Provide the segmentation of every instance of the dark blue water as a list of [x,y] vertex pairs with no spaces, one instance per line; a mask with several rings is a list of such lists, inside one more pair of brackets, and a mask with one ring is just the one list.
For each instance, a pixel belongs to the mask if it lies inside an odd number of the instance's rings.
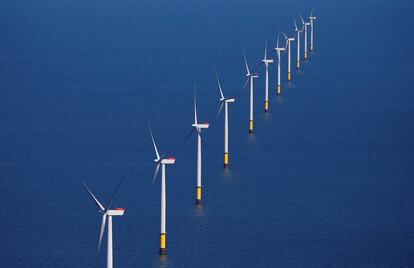
[[[127,209],[125,215],[114,219],[114,267],[412,267],[414,263],[414,98],[412,16],[413,5],[407,1],[254,1],[102,1],[7,1],[0,2],[0,214],[0,267],[106,267],[106,240],[99,256],[96,249],[101,218],[77,179],[81,175],[105,204],[120,177],[127,176],[113,204]],[[242,48],[246,51],[248,61],[253,66],[262,59],[265,39],[274,46],[278,29],[292,31],[291,14],[298,12],[307,15],[313,7],[318,18],[315,27],[315,51],[300,71],[292,71],[293,83],[286,84],[286,57],[282,58],[283,70],[282,97],[276,97],[276,69],[271,65],[270,113],[263,115],[264,76],[256,82],[255,133],[248,135],[248,92],[242,90],[244,75]],[[167,169],[167,257],[159,258],[160,181],[151,186],[155,157],[146,126],[146,116],[150,119],[161,153],[174,148],[191,128],[193,81],[197,81],[199,118],[213,121],[218,105],[219,93],[215,84],[214,67],[218,69],[225,95],[237,96],[237,103],[230,106],[230,168],[223,171],[223,116],[205,133],[202,207],[195,207],[196,161],[196,137],[191,138],[176,154],[177,163]]]

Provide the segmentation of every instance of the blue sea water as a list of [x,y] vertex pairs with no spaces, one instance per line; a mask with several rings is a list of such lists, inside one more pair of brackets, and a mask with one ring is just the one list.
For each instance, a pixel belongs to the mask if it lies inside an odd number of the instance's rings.
[[[102,202],[106,203],[119,179],[127,176],[112,205],[126,208],[125,216],[114,218],[114,267],[414,267],[414,83],[412,63],[414,59],[411,15],[414,5],[409,1],[306,1],[264,0],[254,1],[114,1],[102,0],[78,1],[16,1],[0,1],[0,214],[0,267],[106,267],[106,240],[99,255],[97,249],[101,217],[77,179],[82,176]],[[243,49],[251,66],[261,62],[265,40],[274,47],[278,30],[293,30],[292,14],[308,15],[312,7],[317,18],[315,26],[315,49],[299,71],[293,68],[291,84],[286,82],[286,54],[282,59],[282,96],[276,98],[276,68],[271,64],[270,113],[263,114],[264,85],[263,66],[257,69],[261,76],[255,83],[255,133],[248,135],[248,91],[242,89],[245,77],[242,55]],[[203,205],[195,207],[196,161],[196,140],[195,135],[176,152],[177,163],[167,169],[167,256],[159,257],[160,179],[151,185],[155,157],[146,124],[146,117],[150,120],[160,152],[164,153],[175,147],[191,128],[193,117],[193,81],[197,82],[198,109],[200,120],[209,120],[213,127],[203,132]],[[216,67],[225,95],[238,97],[236,103],[230,106],[230,168],[223,170],[223,116],[215,121],[219,95],[214,76]]]

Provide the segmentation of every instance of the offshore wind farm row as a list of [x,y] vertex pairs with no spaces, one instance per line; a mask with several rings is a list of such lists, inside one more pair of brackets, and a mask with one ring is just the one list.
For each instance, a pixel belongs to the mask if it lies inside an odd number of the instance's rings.
[[[293,16],[293,23],[294,29],[286,33],[282,31],[278,33],[276,45],[272,52],[268,51],[268,40],[265,41],[264,53],[263,60],[252,68],[250,68],[244,52],[243,53],[243,58],[246,71],[243,89],[250,85],[249,98],[249,115],[248,132],[253,134],[254,128],[254,96],[255,94],[254,81],[260,77],[255,71],[264,65],[265,73],[264,113],[269,112],[269,66],[275,62],[277,63],[277,70],[276,95],[281,96],[281,72],[282,66],[281,61],[283,53],[287,53],[287,81],[292,82],[291,62],[292,42],[296,42],[296,68],[300,70],[301,66],[302,55],[304,60],[308,60],[308,46],[311,52],[315,50],[314,41],[314,22],[317,18],[311,10],[309,17],[305,19],[299,14],[301,25],[298,25],[297,20]],[[194,82],[194,121],[189,132],[182,140],[176,148],[164,154],[159,151],[156,142],[155,136],[148,120],[147,124],[155,154],[155,170],[152,179],[152,185],[157,178],[161,167],[161,203],[160,226],[160,246],[159,251],[160,255],[166,255],[166,210],[167,206],[166,187],[166,166],[175,164],[176,158],[173,156],[184,143],[193,135],[197,135],[197,163],[196,186],[196,205],[201,205],[202,199],[202,146],[204,142],[202,132],[212,127],[214,125],[206,122],[200,122],[197,111],[196,85]],[[113,268],[113,244],[112,217],[117,216],[124,216],[125,208],[111,208],[113,200],[118,190],[124,179],[123,177],[115,187],[108,203],[104,207],[83,179],[80,180],[90,197],[98,208],[98,212],[102,215],[102,220],[98,245],[98,252],[99,252],[105,231],[107,226],[107,268]],[[229,153],[229,104],[236,103],[236,98],[227,96],[224,91],[219,78],[217,71],[215,73],[219,95],[220,105],[218,109],[214,120],[216,121],[224,108],[224,144],[223,167],[228,169],[230,160]],[[310,44],[308,44],[308,27],[310,27]],[[303,37],[303,55],[301,49],[301,37]],[[275,58],[270,57],[275,52]],[[284,38],[284,42],[279,39]]]

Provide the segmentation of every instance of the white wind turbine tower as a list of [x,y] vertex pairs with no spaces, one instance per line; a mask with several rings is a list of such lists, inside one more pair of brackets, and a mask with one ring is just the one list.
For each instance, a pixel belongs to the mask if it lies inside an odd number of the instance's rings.
[[313,51],[314,49],[314,20],[318,19],[316,18],[318,17],[313,16],[313,10],[312,8],[311,13],[309,17],[311,29],[311,35],[310,46],[310,50]]
[[152,183],[154,183],[158,173],[160,165],[162,170],[161,183],[161,214],[160,235],[160,255],[166,255],[166,182],[165,165],[171,165],[175,163],[175,158],[167,155],[160,156],[158,152],[152,131],[150,126],[148,122],[148,125],[151,136],[152,141],[157,158],[153,161],[157,163],[153,178]]
[[235,98],[225,98],[222,90],[218,76],[216,71],[216,76],[219,89],[221,98],[218,100],[222,103],[217,114],[217,116],[220,112],[224,104],[225,109],[224,122],[224,168],[228,167],[229,161],[228,154],[229,156],[228,147],[228,103],[232,103],[235,102]]
[[279,47],[279,35],[278,33],[277,43],[277,47],[275,49],[277,53],[278,63],[278,74],[277,91],[277,95],[280,96],[281,90],[281,81],[280,83],[281,77],[281,68],[280,64],[281,58],[281,51],[285,51],[286,48],[285,47],[283,48]]
[[265,112],[269,111],[268,110],[268,89],[269,83],[268,72],[268,68],[270,63],[273,63],[273,59],[267,59],[267,42],[266,40],[265,46],[264,59],[261,61],[264,63],[266,71],[265,78]]
[[295,28],[295,32],[297,32],[297,43],[296,41],[297,45],[297,69],[301,68],[300,67],[300,35],[303,31],[303,26],[300,30],[297,26],[297,24],[295,18],[293,17],[294,24]]
[[201,174],[202,164],[201,165],[202,159],[202,143],[201,130],[209,128],[209,124],[207,123],[198,123],[197,111],[196,102],[196,92],[194,87],[194,124],[192,124],[192,126],[197,132],[198,143],[197,146],[197,176],[196,197],[196,204],[199,205],[201,204],[202,188],[202,183],[201,185],[202,178]]
[[291,81],[291,42],[295,40],[295,38],[292,38],[285,35],[282,31],[282,33],[284,36],[287,42],[288,54],[288,81]]
[[106,220],[108,220],[108,226],[107,249],[107,268],[113,268],[113,248],[112,225],[112,216],[123,216],[125,209],[123,208],[110,209],[113,199],[117,191],[123,180],[123,177],[116,187],[106,207],[103,207],[102,205],[83,180],[81,178],[80,180],[83,185],[98,208],[100,213],[102,214],[102,221],[99,239],[98,248],[98,253],[100,248],[100,247],[105,230]]
[[307,57],[307,26],[311,25],[310,24],[309,22],[305,22],[302,17],[301,15],[300,17],[302,21],[302,23],[304,27],[304,58],[306,61]]
[[245,55],[243,53],[245,65],[246,67],[246,77],[248,78],[246,82],[250,81],[250,106],[249,125],[249,132],[252,133],[253,131],[253,114],[254,98],[253,94],[254,88],[254,78],[256,78],[260,77],[256,74],[252,74],[249,69]]

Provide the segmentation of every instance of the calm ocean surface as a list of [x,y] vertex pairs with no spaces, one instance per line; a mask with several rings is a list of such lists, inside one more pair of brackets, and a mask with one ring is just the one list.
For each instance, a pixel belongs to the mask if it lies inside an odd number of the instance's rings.
[[[96,254],[101,217],[77,179],[81,175],[104,204],[119,179],[127,176],[112,205],[126,208],[125,216],[114,218],[114,267],[414,267],[414,93],[412,15],[414,5],[409,1],[280,1],[165,1],[96,1],[64,0],[16,1],[0,1],[0,195],[0,267],[106,267],[106,235],[101,252]],[[248,135],[248,90],[242,90],[245,70],[242,59],[243,48],[252,67],[261,61],[266,37],[274,48],[278,29],[293,31],[292,14],[298,12],[308,16],[312,6],[318,19],[315,24],[315,50],[299,71],[293,68],[291,84],[286,82],[286,54],[282,59],[282,97],[276,97],[276,65],[270,65],[270,113],[263,114],[264,85],[263,66],[257,69],[261,76],[255,84],[255,134]],[[167,257],[159,257],[160,180],[151,186],[155,157],[146,125],[146,116],[151,122],[159,150],[164,153],[175,147],[191,128],[193,117],[193,80],[197,81],[199,119],[214,122],[219,95],[214,76],[214,67],[218,71],[225,95],[237,97],[237,102],[230,106],[230,169],[223,170],[223,116],[204,134],[203,161],[203,206],[195,207],[196,161],[196,137],[192,137],[176,154],[176,164],[167,168]]]

